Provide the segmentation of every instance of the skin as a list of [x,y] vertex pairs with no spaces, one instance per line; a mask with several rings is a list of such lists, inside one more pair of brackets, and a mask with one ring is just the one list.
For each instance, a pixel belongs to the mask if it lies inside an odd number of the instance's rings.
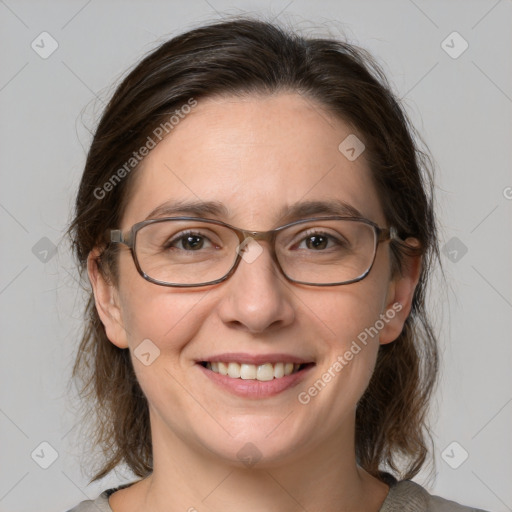
[[[90,253],[88,269],[98,311],[111,343],[131,351],[135,372],[149,403],[155,469],[150,476],[109,497],[113,512],[151,511],[239,511],[277,510],[282,511],[378,511],[390,488],[356,465],[354,436],[356,404],[366,389],[374,368],[379,345],[395,341],[409,313],[421,266],[418,258],[407,261],[401,276],[391,275],[389,242],[379,244],[373,269],[365,279],[355,284],[322,288],[293,284],[278,273],[263,241],[264,252],[252,263],[242,261],[235,274],[221,284],[201,288],[179,289],[154,285],[139,276],[127,247],[121,250],[119,287],[109,284],[95,266],[96,250]],[[367,217],[385,228],[387,224],[363,154],[351,163],[337,147],[353,131],[347,124],[325,113],[317,103],[294,93],[280,93],[273,96],[226,97],[204,100],[144,159],[120,227],[124,231],[145,218],[153,208],[171,199],[216,200],[228,207],[230,215],[219,220],[250,230],[269,230],[281,224],[276,214],[281,208],[302,200],[341,199],[359,209]],[[317,363],[304,382],[271,398],[247,401],[213,385],[194,364],[196,360],[224,352],[291,353]],[[396,303],[403,307],[307,406],[298,403],[297,394],[308,389],[347,350],[360,333]],[[148,367],[135,358],[132,351],[147,337],[160,349],[160,356]],[[249,441],[261,452],[261,459],[250,468],[241,463],[236,453]]]

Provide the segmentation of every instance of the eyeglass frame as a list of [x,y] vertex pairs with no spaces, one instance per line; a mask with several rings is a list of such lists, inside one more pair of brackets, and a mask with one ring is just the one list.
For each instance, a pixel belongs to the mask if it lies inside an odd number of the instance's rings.
[[[396,228],[392,226],[388,228],[384,228],[372,221],[363,217],[349,216],[329,216],[300,219],[267,231],[252,231],[238,228],[220,220],[189,216],[180,216],[176,217],[165,217],[145,220],[135,224],[124,233],[119,229],[107,229],[107,239],[112,243],[123,244],[129,248],[137,270],[144,279],[156,285],[182,288],[206,286],[217,284],[226,280],[234,274],[243,257],[241,251],[237,251],[237,256],[230,270],[221,278],[203,283],[191,284],[168,283],[154,279],[145,273],[140,266],[135,249],[136,236],[138,231],[150,224],[174,220],[182,220],[199,221],[222,226],[231,229],[237,236],[239,240],[239,246],[250,237],[254,240],[266,241],[271,244],[271,254],[281,273],[288,281],[309,286],[338,286],[350,284],[363,280],[370,272],[374,264],[379,244],[389,240],[399,239]],[[289,227],[303,223],[325,220],[341,220],[362,222],[373,228],[375,235],[375,241],[373,258],[367,270],[358,277],[348,281],[333,283],[311,283],[299,281],[291,278],[285,273],[277,256],[275,248],[276,235],[281,231]]]

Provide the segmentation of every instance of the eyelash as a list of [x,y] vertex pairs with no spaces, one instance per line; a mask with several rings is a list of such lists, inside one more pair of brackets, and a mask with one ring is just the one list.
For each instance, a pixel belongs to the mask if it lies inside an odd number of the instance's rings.
[[305,232],[300,234],[301,238],[299,242],[299,244],[305,241],[308,237],[315,236],[321,236],[326,237],[330,240],[334,242],[335,245],[345,245],[343,241],[333,235],[330,234],[326,232],[318,231],[313,228],[311,228]]
[[185,239],[189,236],[198,236],[204,239],[211,241],[207,236],[199,232],[197,232],[189,230],[184,232],[179,233],[172,238],[171,240],[167,241],[164,245],[164,249],[167,249],[172,247],[175,243]]
[[[304,233],[300,233],[301,238],[295,245],[299,245],[303,243],[308,237],[315,236],[321,236],[326,237],[335,244],[342,246],[346,244],[341,240],[333,235],[325,232],[319,231],[313,228],[311,228]],[[181,233],[180,233],[164,244],[164,249],[168,249],[172,247],[175,243],[179,242],[185,239],[189,236],[197,236],[212,242],[208,236],[199,232],[189,230]]]

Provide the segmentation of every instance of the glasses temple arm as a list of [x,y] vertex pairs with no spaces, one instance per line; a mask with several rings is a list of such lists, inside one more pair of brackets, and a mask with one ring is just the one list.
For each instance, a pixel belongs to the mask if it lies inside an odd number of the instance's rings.
[[129,232],[127,236],[125,237],[120,229],[111,229],[107,231],[107,241],[110,243],[121,243],[131,248],[132,246],[132,232]]

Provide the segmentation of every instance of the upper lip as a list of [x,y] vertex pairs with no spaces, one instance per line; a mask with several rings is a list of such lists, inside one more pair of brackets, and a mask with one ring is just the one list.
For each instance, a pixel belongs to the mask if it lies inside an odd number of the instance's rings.
[[198,360],[197,362],[234,362],[246,364],[260,365],[267,363],[272,363],[272,364],[281,362],[285,363],[304,364],[313,362],[313,361],[292,355],[283,353],[261,354],[256,355],[245,353],[225,353],[207,357],[207,358]]

